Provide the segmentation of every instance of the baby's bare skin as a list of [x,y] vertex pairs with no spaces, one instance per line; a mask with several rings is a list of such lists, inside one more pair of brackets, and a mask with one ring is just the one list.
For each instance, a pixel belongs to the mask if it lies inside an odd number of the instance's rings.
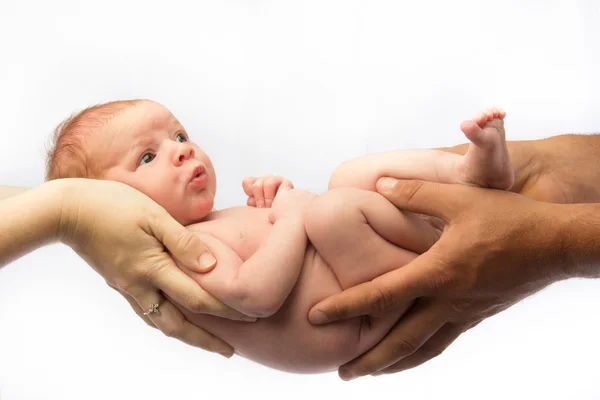
[[[198,234],[218,260],[217,266],[209,272],[184,270],[217,299],[244,314],[260,317],[257,322],[249,323],[190,313],[183,307],[179,307],[189,320],[231,344],[239,355],[276,369],[298,373],[316,373],[334,370],[366,351],[380,340],[403,313],[403,308],[379,318],[361,317],[323,326],[314,326],[308,322],[308,311],[318,302],[347,288],[373,279],[407,263],[434,243],[439,233],[433,225],[413,214],[399,212],[394,206],[373,190],[379,177],[387,176],[479,185],[507,189],[512,183],[512,175],[502,126],[503,112],[491,108],[460,127],[473,142],[466,157],[439,151],[399,151],[363,157],[343,164],[332,176],[329,191],[319,196],[287,187],[278,191],[271,208],[238,207],[212,212],[216,187],[216,176],[209,156],[190,140],[186,131],[170,112],[157,103],[145,101],[140,104],[122,111],[88,139],[90,158],[103,173],[103,178],[123,182],[140,190],[161,205],[180,222]],[[258,191],[254,191],[248,203],[269,205]]]
[[[245,323],[204,315],[193,314],[179,307],[189,320],[226,341],[236,349],[236,353],[270,367],[294,373],[316,373],[330,371],[361,354],[380,340],[399,317],[402,311],[373,320],[368,317],[357,318],[325,326],[315,326],[309,323],[307,317],[309,309],[320,301],[349,287],[343,283],[346,279],[343,266],[334,270],[315,249],[310,241],[304,252],[304,257],[299,267],[301,271],[293,290],[275,314],[252,323]],[[210,247],[212,238],[217,238],[239,254],[242,259],[249,258],[269,234],[273,225],[269,220],[269,210],[250,207],[237,207],[213,213],[204,222],[187,226],[191,230],[197,232],[202,240]],[[219,265],[212,271],[203,275],[187,271],[204,288],[213,294],[218,293],[222,283],[220,277],[210,276],[218,271]],[[372,278],[389,271],[392,267],[387,263],[375,263],[364,270]],[[416,257],[415,253],[398,248],[393,256],[397,266],[402,265]],[[407,234],[418,236],[418,227],[407,223],[406,230]],[[373,252],[382,253],[379,248],[373,246]],[[364,251],[369,252],[366,242]],[[432,229],[422,224],[423,229]],[[342,226],[341,229],[347,229],[351,226]],[[218,297],[227,304],[227,299]]]

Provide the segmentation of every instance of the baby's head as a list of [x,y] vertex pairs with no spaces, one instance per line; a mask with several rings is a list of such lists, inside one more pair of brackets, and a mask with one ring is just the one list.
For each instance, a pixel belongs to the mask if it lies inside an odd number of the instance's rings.
[[212,210],[216,188],[216,177],[210,158],[195,144],[191,142],[184,128],[165,106],[147,100],[112,102],[88,108],[64,121],[56,128],[53,145],[48,153],[47,180],[63,178],[91,178],[118,181],[138,189],[162,206],[178,221],[184,225],[201,220]]

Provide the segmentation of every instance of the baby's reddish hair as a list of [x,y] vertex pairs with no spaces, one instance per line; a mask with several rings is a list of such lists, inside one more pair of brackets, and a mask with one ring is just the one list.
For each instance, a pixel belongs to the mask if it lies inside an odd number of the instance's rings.
[[120,100],[92,106],[72,115],[58,125],[54,132],[50,149],[47,153],[46,180],[66,178],[100,178],[101,173],[90,161],[85,147],[87,139],[94,133],[108,122],[121,111],[129,107],[134,106],[144,100]]

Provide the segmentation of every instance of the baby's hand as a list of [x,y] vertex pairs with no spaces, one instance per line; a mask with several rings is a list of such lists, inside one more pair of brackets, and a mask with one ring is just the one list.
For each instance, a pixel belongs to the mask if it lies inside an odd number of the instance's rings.
[[270,208],[277,194],[280,189],[293,189],[294,187],[290,181],[282,177],[270,175],[258,178],[252,177],[245,178],[242,183],[243,190],[248,196],[247,205],[252,207],[263,208]]

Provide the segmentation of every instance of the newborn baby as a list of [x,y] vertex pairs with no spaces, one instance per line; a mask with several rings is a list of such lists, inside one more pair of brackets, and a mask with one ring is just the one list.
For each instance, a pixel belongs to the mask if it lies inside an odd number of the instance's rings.
[[363,157],[343,163],[332,175],[329,192],[319,195],[282,186],[277,192],[271,207],[242,206],[216,211],[213,207],[216,185],[215,171],[208,155],[192,141],[183,126],[165,107],[153,101],[135,100],[113,102],[89,108],[62,123],[56,130],[54,147],[49,153],[47,179],[85,177],[123,182],[143,192],[162,206],[179,222],[198,235],[216,257],[218,265],[209,272],[200,273],[181,268],[216,298],[247,315],[259,317],[254,323],[236,321],[190,312],[175,303],[190,321],[229,343],[239,355],[276,369],[297,373],[315,373],[333,370],[363,353],[381,340],[405,310],[400,310],[377,318],[363,317],[315,327],[307,319],[309,309],[324,298],[403,266],[430,247],[439,237],[439,232],[417,215],[400,211],[373,190],[380,176],[390,176],[482,185],[508,190],[513,181],[503,130],[504,112],[494,109],[488,110],[460,126],[472,143],[466,156],[430,150],[401,151]]

